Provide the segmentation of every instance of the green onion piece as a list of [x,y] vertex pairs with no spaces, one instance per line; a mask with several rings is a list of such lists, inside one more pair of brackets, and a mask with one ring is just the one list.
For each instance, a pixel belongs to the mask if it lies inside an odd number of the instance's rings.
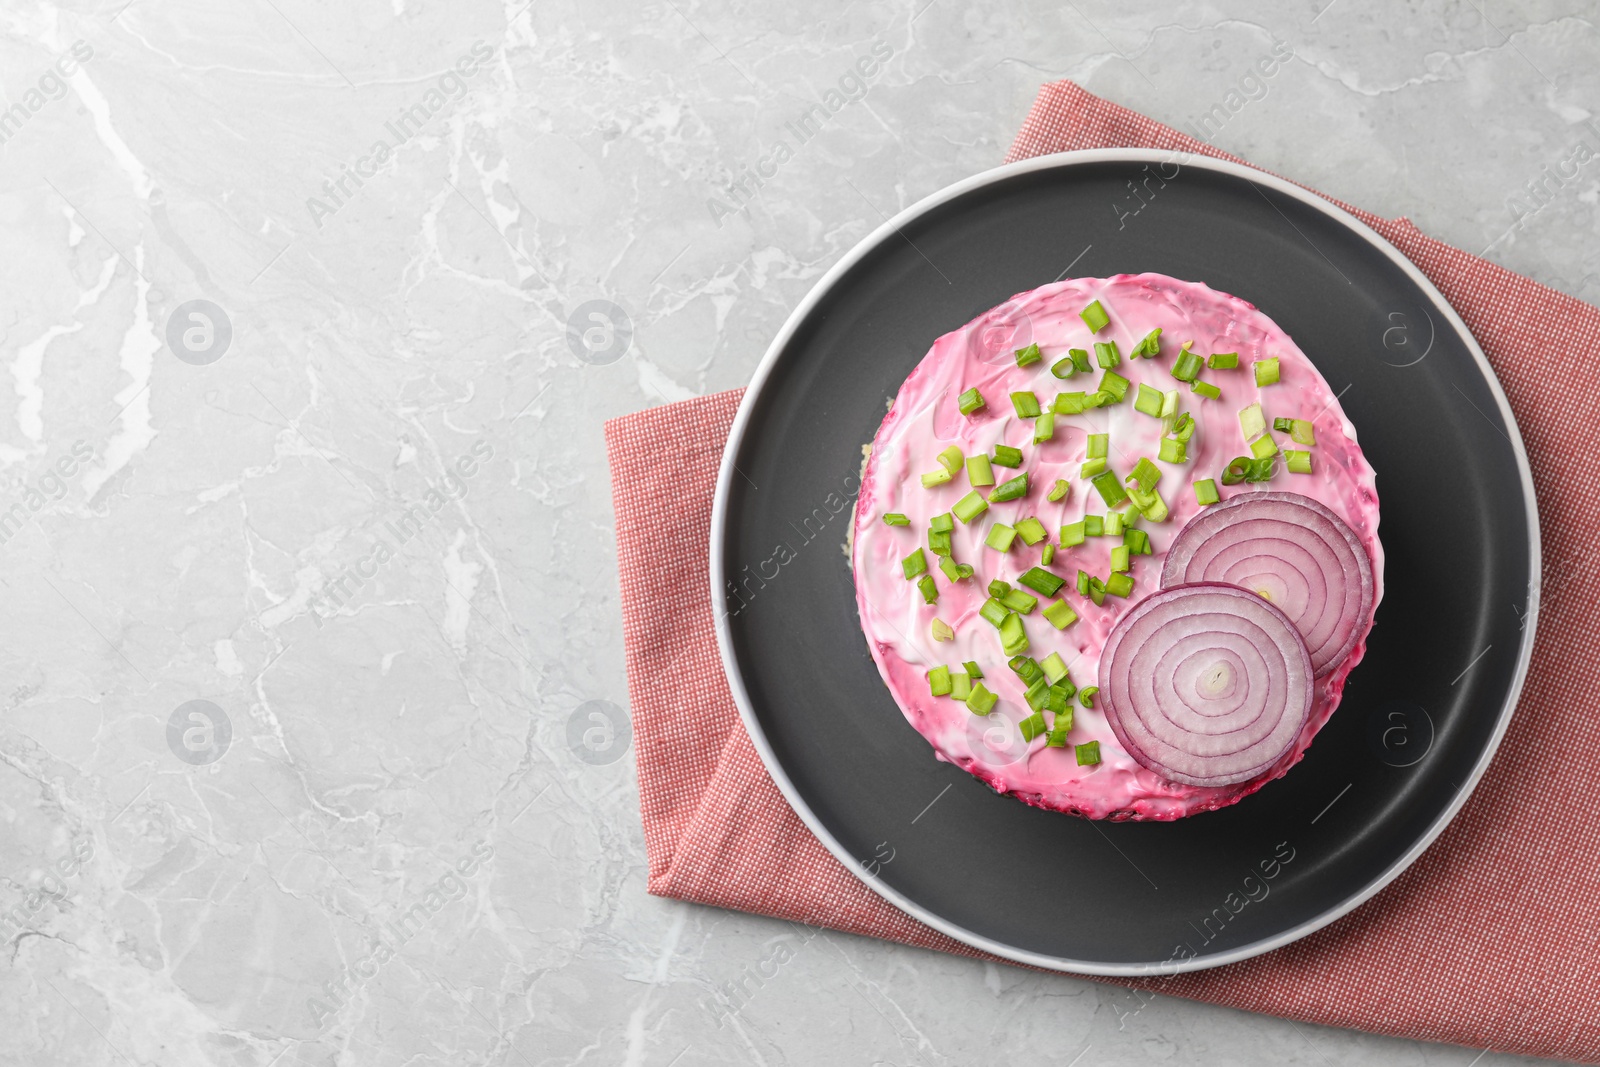
[[1236,351],[1229,353],[1213,353],[1207,359],[1207,365],[1212,369],[1232,369],[1238,367],[1238,355]]
[[1070,355],[1052,364],[1050,368],[1051,374],[1060,379],[1069,378],[1078,371]]
[[1128,495],[1119,481],[1114,471],[1108,469],[1094,476],[1091,481],[1108,508],[1115,508],[1128,499]]
[[1099,691],[1099,687],[1095,686],[1089,686],[1080,690],[1078,695],[1081,705],[1088,710],[1093,710],[1094,706],[1094,698]]
[[950,698],[965,702],[971,695],[971,679],[963,672],[951,672],[951,687]]
[[1310,451],[1298,450],[1284,450],[1287,469],[1293,473],[1308,474],[1312,473],[1312,459]]
[[1103,521],[1103,517],[1099,515],[1086,515],[1084,519],[1085,536],[1102,536],[1104,531]]
[[1221,398],[1221,389],[1210,383],[1197,379],[1191,385],[1192,391],[1208,399],[1216,400]]
[[1204,362],[1201,356],[1191,351],[1185,346],[1184,350],[1179,356],[1171,370],[1171,374],[1174,379],[1188,383],[1194,382],[1203,368]]
[[991,464],[987,455],[980,454],[967,457],[966,464],[969,483],[972,486],[992,486],[995,482]]
[[1056,715],[1050,731],[1047,736],[1047,746],[1052,747],[1065,747],[1067,743],[1067,737],[1072,728],[1073,718],[1071,706],[1065,706],[1066,697],[1062,697],[1062,702],[1064,706]]
[[953,515],[964,524],[968,524],[988,509],[988,503],[977,490],[972,490],[951,508]]
[[991,528],[984,542],[990,547],[1002,552],[1008,552],[1016,536],[1014,528],[1002,523],[995,523]]
[[[1047,706],[1049,691],[1049,683],[1041,677],[1038,681],[1028,686],[1025,695],[1025,699],[1029,707],[1035,712],[1040,712]],[[1039,718],[1042,725],[1043,721],[1042,714]],[[1043,732],[1042,727],[1038,732]]]
[[967,575],[962,573],[962,568],[949,556],[942,556],[939,562],[939,568],[952,583],[962,580]]
[[1096,740],[1077,745],[1075,749],[1077,765],[1082,766],[1098,765],[1101,761],[1099,742]]
[[1238,418],[1243,438],[1248,442],[1266,431],[1266,423],[1259,401],[1241,409],[1238,413]]
[[909,517],[901,513],[886,513],[882,517],[884,523],[889,526],[910,526],[910,521]]
[[1065,548],[1083,544],[1086,534],[1086,525],[1084,521],[1080,521],[1062,526],[1059,533],[1060,544]]
[[1278,417],[1273,420],[1273,430],[1276,432],[1287,433],[1291,432],[1294,420],[1286,417]]
[[934,641],[947,642],[954,640],[954,630],[941,619],[934,618],[931,623],[931,635]]
[[974,682],[966,702],[969,711],[980,716],[985,716],[992,712],[998,700],[997,696],[991,692],[980,682]]
[[1079,478],[1091,479],[1107,469],[1107,460],[1103,458],[1093,458],[1085,461],[1080,467]]
[[1159,339],[1163,329],[1158,327],[1154,329],[1142,339],[1138,343],[1131,351],[1129,355],[1130,359],[1143,357],[1152,358],[1159,356]]
[[1002,598],[1001,602],[1010,609],[1025,615],[1030,613],[1037,607],[1038,599],[1017,589],[1013,589]]
[[936,696],[942,696],[949,695],[951,688],[950,672],[947,666],[941,665],[930,670],[927,674],[931,695]]
[[[1046,709],[1052,712],[1056,717],[1055,721],[1059,722],[1061,717],[1069,708],[1067,692],[1064,686],[1056,685],[1050,685],[1046,702]],[[1054,732],[1052,727],[1052,737]]]
[[1069,483],[1063,479],[1057,479],[1047,494],[1046,499],[1051,502],[1057,502],[1065,499],[1070,490]]
[[1148,498],[1138,504],[1141,514],[1152,522],[1163,522],[1169,517],[1169,508],[1158,490],[1153,490],[1148,494]]
[[1085,458],[1104,458],[1108,455],[1109,435],[1105,433],[1095,433],[1087,435]]
[[1077,573],[1076,584],[1077,593],[1082,596],[1088,596],[1090,591],[1090,585],[1091,577],[1086,571],[1079,569]]
[[1162,438],[1159,444],[1158,459],[1164,462],[1183,464],[1187,462],[1187,447],[1186,442],[1172,438]]
[[1161,415],[1164,420],[1168,420],[1176,414],[1180,393],[1175,389],[1166,392],[1163,397]]
[[963,663],[963,668],[970,678],[974,680],[981,679],[984,675],[978,664],[974,661],[967,661]]
[[978,389],[974,387],[967,390],[958,396],[958,409],[964,415],[969,415],[986,406],[986,402]]
[[1058,652],[1053,652],[1040,663],[1043,675],[1047,678],[1051,685],[1055,685],[1063,678],[1068,676],[1068,667]]
[[931,574],[924,574],[918,581],[918,588],[927,604],[934,604],[938,598],[938,593],[935,580]]
[[921,474],[921,484],[926,488],[930,488],[947,483],[952,479],[951,472],[945,469]]
[[1013,613],[1007,615],[999,628],[1003,651],[1009,656],[1026,653],[1030,646],[1020,615]]
[[994,448],[993,464],[1015,469],[1022,464],[1022,454],[1020,450],[1014,447],[998,444]]
[[1106,586],[1098,577],[1091,577],[1089,581],[1089,598],[1098,606],[1103,606],[1106,593]]
[[1127,572],[1130,567],[1130,552],[1126,544],[1113,547],[1110,556],[1110,571],[1115,572]]
[[1033,442],[1037,444],[1052,439],[1054,431],[1054,412],[1042,412],[1034,420]]
[[940,513],[931,517],[929,525],[931,531],[938,532],[948,532],[954,530],[954,522],[952,516],[948,513]]
[[942,557],[948,557],[952,555],[951,542],[951,533],[947,531],[930,530],[928,536],[928,544],[929,550]]
[[952,445],[939,453],[937,459],[941,466],[953,476],[961,469],[964,459],[963,455],[959,447]]
[[1128,573],[1112,573],[1104,583],[1106,592],[1112,595],[1123,598],[1127,597],[1134,587],[1134,579]]
[[1280,358],[1274,357],[1266,360],[1257,361],[1253,364],[1256,386],[1262,387],[1277,383],[1280,379]]
[[1042,666],[1031,657],[1024,655],[1017,655],[1008,660],[1008,667],[1014,671],[1026,686],[1031,686],[1037,682],[1046,679]]
[[1074,348],[1069,350],[1069,356],[1077,372],[1088,372],[1092,369],[1089,352],[1085,349]]
[[989,502],[1003,502],[1024,497],[1028,493],[1029,474],[1025,472],[1000,484],[988,496]]
[[1099,392],[1110,397],[1113,403],[1122,401],[1125,397],[1130,383],[1127,379],[1113,371],[1107,369],[1102,375],[1098,388]]
[[1045,540],[1048,536],[1047,530],[1037,518],[1027,517],[1017,521],[1015,525],[1018,536],[1029,546],[1035,545]]
[[1125,517],[1123,513],[1115,511],[1109,511],[1104,517],[1102,527],[1103,536],[1120,536],[1124,529]]
[[1041,360],[1042,354],[1037,343],[1035,343],[1014,352],[1017,367],[1025,367]]
[[1278,455],[1248,460],[1249,466],[1245,481],[1254,482],[1261,482],[1269,480],[1274,476]]
[[1218,503],[1220,499],[1214,479],[1203,479],[1193,483],[1193,488],[1197,502],[1202,507]]
[[1009,613],[1002,603],[997,599],[992,597],[987,599],[980,609],[980,616],[997,628],[1001,626],[1004,620]]
[[1124,543],[1129,549],[1131,553],[1144,555],[1153,554],[1148,535],[1142,530],[1131,528],[1124,532]]
[[1109,317],[1097,299],[1085,307],[1080,313],[1080,317],[1085,324],[1089,328],[1091,333],[1097,333],[1109,323]]
[[998,579],[994,579],[989,582],[987,586],[987,591],[990,597],[997,598],[1002,598],[1011,591],[1012,586],[1007,582]]
[[1278,451],[1278,446],[1270,434],[1264,434],[1250,443],[1251,455],[1257,459],[1264,459],[1275,455]]
[[1237,457],[1228,463],[1223,473],[1222,478],[1223,485],[1234,485],[1244,481],[1250,469],[1252,462],[1252,457]]
[[1022,720],[1019,724],[1019,729],[1025,742],[1031,743],[1035,738],[1047,732],[1047,727],[1044,715],[1036,710],[1034,714]]
[[1121,361],[1121,356],[1119,348],[1115,340],[1104,342],[1096,342],[1094,345],[1096,361],[1101,368],[1108,370],[1117,366]]
[[954,580],[962,580],[972,576],[974,572],[974,568],[970,565],[964,564],[957,564],[958,576]]
[[1196,424],[1191,414],[1185,412],[1174,422],[1171,432],[1171,436],[1178,440],[1186,443],[1191,439],[1196,427]]
[[1127,484],[1146,492],[1152,491],[1161,477],[1161,470],[1146,457],[1141,457],[1128,477]]
[[1043,548],[1041,554],[1041,563],[1047,566],[1053,563],[1056,552],[1056,545],[1052,543],[1046,543]]
[[1052,404],[1052,409],[1056,414],[1073,415],[1079,414],[1086,409],[1085,395],[1082,391],[1059,393]]
[[926,572],[927,568],[927,562],[923,549],[919,548],[902,559],[903,574],[907,581]]
[[1140,383],[1134,406],[1137,411],[1155,417],[1160,417],[1161,409],[1164,399],[1164,395],[1161,390],[1155,389],[1145,383]]
[[1054,601],[1045,607],[1042,612],[1042,617],[1058,630],[1064,630],[1078,619],[1077,613],[1064,601]]
[[1012,392],[1010,396],[1016,415],[1020,418],[1032,418],[1040,414],[1040,409],[1036,395],[1032,391]]
[[1032,567],[1021,575],[1017,580],[1019,584],[1036,591],[1046,597],[1052,597],[1056,595],[1064,584],[1065,580],[1050,572],[1037,567]]
[[1314,426],[1309,420],[1292,420],[1292,425],[1290,431],[1292,440],[1297,443],[1307,445],[1316,445]]

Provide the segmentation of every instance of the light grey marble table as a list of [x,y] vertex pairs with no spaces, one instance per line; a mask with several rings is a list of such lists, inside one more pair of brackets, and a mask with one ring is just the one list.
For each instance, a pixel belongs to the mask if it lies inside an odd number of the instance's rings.
[[[1522,0],[1186,3],[1154,15],[1127,4],[915,0],[806,4],[700,2],[312,3],[307,0],[16,0],[0,12],[0,494],[0,633],[6,688],[0,730],[0,1063],[36,1065],[807,1064],[1506,1064],[1508,1057],[1317,1028],[985,964],[648,897],[629,738],[603,418],[743,384],[787,312],[831,263],[893,210],[999,161],[1040,84],[1061,77],[1183,128],[1239,93],[1206,134],[1222,147],[1590,300],[1600,298],[1598,48],[1593,5]],[[832,91],[845,99],[807,135],[792,128]],[[758,971],[737,1011],[716,1011],[718,991]],[[1269,79],[1250,79],[1255,60],[1277,48],[1292,56]]]

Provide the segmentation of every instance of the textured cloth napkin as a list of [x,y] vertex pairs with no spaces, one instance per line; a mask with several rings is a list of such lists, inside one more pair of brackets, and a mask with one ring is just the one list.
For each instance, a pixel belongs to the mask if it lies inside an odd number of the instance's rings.
[[[1456,308],[1488,354],[1514,409],[1530,456],[1540,504],[1545,579],[1532,669],[1500,754],[1462,812],[1419,860],[1372,901],[1324,930],[1264,956],[1200,973],[1119,983],[1308,1022],[1600,1064],[1600,1007],[1596,1001],[1600,928],[1600,715],[1594,714],[1600,682],[1596,569],[1584,543],[1600,519],[1595,428],[1600,425],[1593,360],[1600,349],[1600,310],[1425,236],[1405,219],[1387,221],[1344,205],[1414,261]],[[613,481],[626,654],[651,893],[793,920],[969,956],[982,954],[925,926],[874,895],[814,838],[773,785],[739,719],[715,646],[707,573],[710,512],[719,459],[742,391],[731,391],[621,417],[605,426]],[[1043,88],[1007,158],[1098,147],[1158,148],[1234,158],[1062,81]],[[655,519],[669,511],[680,520],[664,526]]]

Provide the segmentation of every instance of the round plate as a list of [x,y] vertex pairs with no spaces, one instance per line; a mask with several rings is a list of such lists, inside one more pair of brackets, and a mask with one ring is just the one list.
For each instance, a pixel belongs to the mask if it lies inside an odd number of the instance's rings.
[[[788,801],[819,839],[877,893],[928,925],[982,950],[1037,966],[1101,975],[1172,973],[1235,961],[1285,944],[1342,916],[1400,874],[1440,832],[1480,778],[1506,728],[1527,668],[1535,628],[1529,582],[1538,565],[1533,482],[1509,406],[1475,340],[1441,295],[1410,262],[1370,229],[1326,201],[1280,179],[1237,165],[1120,148],[1036,158],[979,175],[918,203],[871,234],[825,276],[791,316],[760,364],[735,420],[720,474],[712,521],[711,582],[720,651],[747,730]],[[845,541],[863,453],[903,381],[937,338],[1011,296],[1061,277],[1147,272],[1200,281],[1258,305],[1296,340],[1339,394],[1378,478],[1386,590],[1364,660],[1351,675],[1343,702],[1298,767],[1233,807],[1168,823],[1099,823],[1027,807],[936,758],[895,705],[870,658],[857,615]]]

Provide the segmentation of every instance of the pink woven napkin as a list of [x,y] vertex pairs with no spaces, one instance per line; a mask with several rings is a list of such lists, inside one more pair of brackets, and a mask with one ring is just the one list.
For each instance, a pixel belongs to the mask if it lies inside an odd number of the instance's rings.
[[[1504,1051],[1600,1062],[1600,1010],[1595,997],[1600,935],[1600,715],[1595,714],[1600,682],[1596,569],[1585,546],[1600,519],[1600,452],[1590,443],[1600,420],[1593,366],[1600,344],[1600,310],[1425,236],[1404,219],[1384,220],[1341,204],[1393,243],[1435,283],[1471,328],[1494,366],[1521,426],[1539,494],[1545,573],[1538,636],[1526,689],[1499,755],[1466,807],[1423,857],[1372,901],[1328,928],[1271,954],[1197,974],[1120,983],[1304,1021]],[[718,463],[741,392],[732,391],[621,417],[606,424],[615,505],[627,664],[651,893],[779,917],[970,956],[981,954],[926,927],[874,895],[812,836],[773,785],[739,720],[715,647],[707,574],[709,519]],[[1007,158],[1113,146],[1175,149],[1233,159],[1163,125],[1062,82],[1044,86]],[[681,520],[664,527],[655,518],[669,511]]]

